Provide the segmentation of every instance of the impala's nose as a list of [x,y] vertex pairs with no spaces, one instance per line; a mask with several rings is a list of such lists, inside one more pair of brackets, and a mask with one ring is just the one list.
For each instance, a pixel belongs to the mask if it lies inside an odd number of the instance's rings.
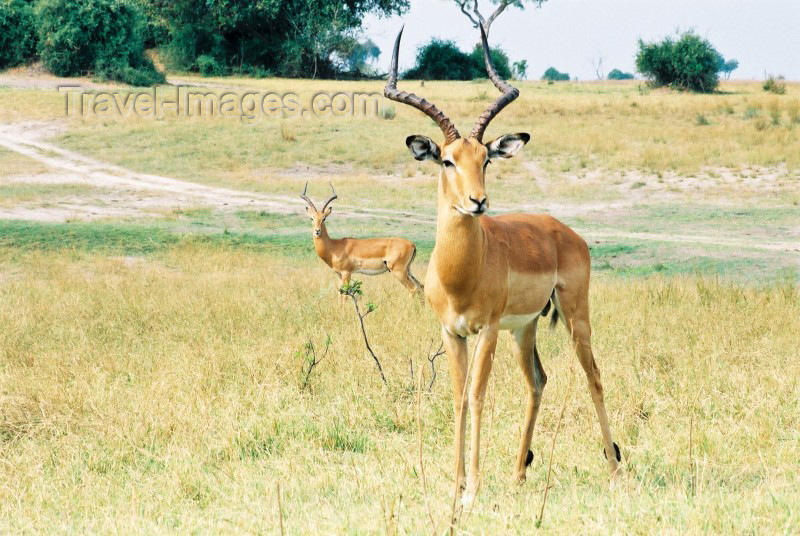
[[470,195],[469,200],[473,203],[473,207],[470,211],[472,215],[476,216],[484,213],[488,207],[488,201],[487,196],[483,195],[477,198]]
[[314,230],[315,237],[316,236],[320,236],[321,234],[321,230],[319,229],[318,229]]

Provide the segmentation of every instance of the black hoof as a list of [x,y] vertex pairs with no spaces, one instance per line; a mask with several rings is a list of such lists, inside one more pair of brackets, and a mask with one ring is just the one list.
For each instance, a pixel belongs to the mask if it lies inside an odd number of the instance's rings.
[[[619,446],[614,442],[613,444],[615,451],[616,458],[618,462],[621,462],[621,454]],[[603,447],[603,451],[605,459],[607,459],[607,455],[605,449]]]
[[528,452],[526,456],[525,465],[526,467],[530,466],[534,458],[532,451],[528,450]]

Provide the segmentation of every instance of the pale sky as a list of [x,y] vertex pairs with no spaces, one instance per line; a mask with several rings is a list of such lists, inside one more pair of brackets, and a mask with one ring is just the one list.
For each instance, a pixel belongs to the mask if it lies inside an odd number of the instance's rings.
[[[764,73],[784,75],[787,79],[800,80],[800,0],[549,0],[539,9],[529,6],[523,11],[509,7],[491,26],[490,44],[502,46],[512,61],[528,59],[528,79],[539,79],[547,67],[552,66],[582,80],[596,79],[591,59],[603,56],[606,75],[613,68],[634,72],[634,60],[638,39],[655,40],[674,33],[675,29],[692,29],[709,40],[726,59],[739,59],[739,68],[731,77],[741,79],[764,79]],[[462,50],[470,50],[479,39],[479,35],[452,0],[411,0],[411,8],[404,16],[385,19],[369,16],[364,21],[365,32],[382,50],[377,66],[384,72],[388,70],[393,42],[402,24],[405,28],[400,53],[400,70],[413,66],[418,46],[435,37],[454,40]],[[480,4],[485,17],[492,11],[493,4],[484,0]]]

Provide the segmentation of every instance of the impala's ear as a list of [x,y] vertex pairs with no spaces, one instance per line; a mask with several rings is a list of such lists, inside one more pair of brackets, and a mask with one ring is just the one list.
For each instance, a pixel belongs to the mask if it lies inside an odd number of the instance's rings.
[[332,207],[329,207],[325,209],[323,215],[323,219],[327,218],[331,213],[332,211]]
[[406,140],[406,144],[414,157],[417,161],[430,160],[437,162],[441,162],[441,152],[439,146],[429,138],[421,135],[411,135]]
[[530,135],[526,133],[519,133],[504,135],[486,144],[489,158],[510,158],[516,155],[530,139]]
[[313,216],[311,208],[308,206],[306,206],[305,209],[307,213],[309,216]]

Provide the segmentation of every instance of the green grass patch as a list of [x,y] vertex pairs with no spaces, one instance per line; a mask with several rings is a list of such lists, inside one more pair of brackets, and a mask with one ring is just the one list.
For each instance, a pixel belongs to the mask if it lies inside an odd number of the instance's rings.
[[149,254],[184,245],[203,245],[272,252],[288,256],[306,257],[316,255],[306,235],[294,234],[262,234],[251,232],[237,232],[226,230],[219,232],[197,233],[180,233],[165,227],[106,223],[73,223],[55,224],[21,221],[0,221],[0,248],[17,249],[27,251],[57,251],[70,250],[78,252],[100,252],[113,254],[136,255]]

